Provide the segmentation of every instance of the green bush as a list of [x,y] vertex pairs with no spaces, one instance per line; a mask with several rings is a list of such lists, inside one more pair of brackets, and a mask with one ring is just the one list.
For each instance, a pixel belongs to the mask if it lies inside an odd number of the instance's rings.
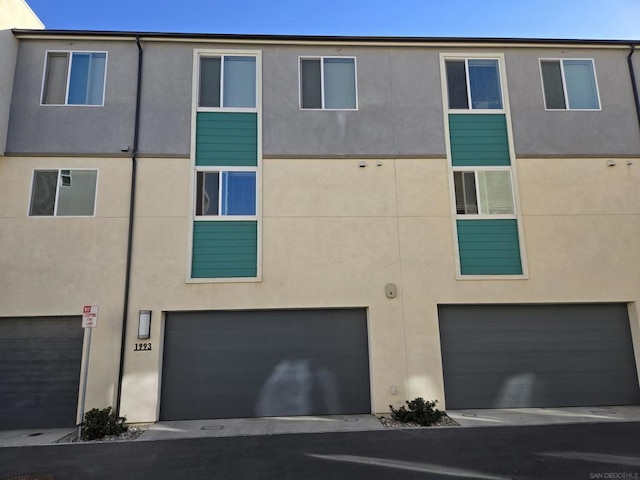
[[112,411],[111,407],[107,407],[103,409],[94,408],[85,413],[82,425],[82,440],[93,440],[100,439],[108,435],[118,435],[127,431],[128,427],[125,425],[126,417],[117,417],[116,413]]
[[403,406],[396,410],[393,406],[389,405],[392,419],[404,423],[417,423],[423,426],[431,426],[445,416],[445,412],[436,409],[437,400],[431,401],[425,401],[422,397],[418,397],[411,401],[406,401],[407,407]]

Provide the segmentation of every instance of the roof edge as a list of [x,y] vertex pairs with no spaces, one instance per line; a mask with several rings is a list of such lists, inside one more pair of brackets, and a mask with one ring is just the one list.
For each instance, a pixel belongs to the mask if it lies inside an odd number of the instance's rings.
[[349,36],[250,34],[186,33],[154,32],[79,30],[66,30],[12,29],[13,34],[17,37],[35,37],[42,36],[76,37],[153,38],[171,40],[215,40],[238,41],[297,42],[362,43],[401,43],[405,44],[418,43],[436,43],[529,44],[550,45],[561,44],[565,45],[616,46],[640,44],[640,40],[575,39],[547,38],[478,37],[434,37],[392,36]]

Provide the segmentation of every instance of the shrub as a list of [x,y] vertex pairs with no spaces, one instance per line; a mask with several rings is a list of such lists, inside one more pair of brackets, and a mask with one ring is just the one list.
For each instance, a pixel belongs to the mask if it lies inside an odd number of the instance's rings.
[[437,400],[431,401],[425,401],[422,397],[418,397],[411,401],[406,401],[407,407],[403,406],[397,409],[390,405],[389,405],[392,419],[404,423],[408,423],[413,422],[423,426],[429,426],[435,423],[445,416],[445,412],[436,409]]
[[127,431],[128,427],[125,425],[126,417],[117,417],[116,413],[112,411],[111,407],[107,407],[103,409],[94,408],[85,413],[82,425],[82,440],[93,440],[100,439],[108,435],[118,435]]

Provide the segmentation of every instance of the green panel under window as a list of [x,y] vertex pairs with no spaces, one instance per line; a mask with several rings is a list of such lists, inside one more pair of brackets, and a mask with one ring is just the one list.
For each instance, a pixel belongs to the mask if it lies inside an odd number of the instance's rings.
[[192,278],[224,278],[257,277],[257,221],[196,221],[194,225],[193,235]]
[[458,241],[461,272],[462,275],[517,275],[522,274],[522,270],[517,221],[513,219],[498,219],[494,220],[457,220]]
[[196,166],[257,166],[258,151],[257,140],[257,113],[219,112],[198,112],[196,122]]
[[449,114],[450,141],[451,145],[452,163],[453,167],[464,166],[510,166],[510,159],[505,114]]

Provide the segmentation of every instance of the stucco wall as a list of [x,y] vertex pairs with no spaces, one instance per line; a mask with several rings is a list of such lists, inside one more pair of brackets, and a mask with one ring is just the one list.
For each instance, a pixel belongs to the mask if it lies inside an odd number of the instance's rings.
[[143,70],[140,121],[140,138],[139,149],[142,154],[150,155],[189,156],[190,146],[192,91],[193,46],[180,44],[154,43],[142,41],[143,51]]
[[0,30],[0,156],[4,155],[6,144],[7,134],[9,122],[9,116],[12,93],[14,70],[15,72],[15,64],[18,48],[18,42],[14,37],[10,30]]
[[[423,158],[445,156],[442,110],[442,93],[438,51],[432,48],[327,46],[278,46],[151,42],[143,40],[144,57],[140,141],[139,151],[143,156],[189,156],[193,49],[257,49],[263,51],[263,154],[268,157],[414,157]],[[22,40],[20,44],[7,149],[9,153],[57,153],[114,155],[132,143],[137,69],[137,48],[134,41],[62,41]],[[562,156],[635,155],[640,154],[640,136],[624,49],[496,48],[481,49],[488,55],[504,53],[516,154],[525,156],[544,155]],[[45,49],[105,50],[109,53],[105,107],[57,106],[40,106]],[[299,56],[356,56],[358,111],[312,111],[299,109]],[[539,63],[539,58],[594,58],[602,111],[545,111]],[[445,53],[471,52],[476,49],[442,48]]]
[[[128,159],[46,158],[18,158],[6,157],[0,160],[0,322],[5,317],[81,315],[83,305],[90,304],[100,306],[98,325],[93,334],[87,404],[101,407],[114,404],[117,382],[124,285],[128,200],[127,187],[130,181],[130,163]],[[95,168],[99,171],[95,218],[68,217],[28,217],[33,169],[50,169],[54,168]]]
[[[530,279],[514,280],[456,280],[446,161],[436,159],[386,160],[378,167],[373,159],[362,169],[355,160],[315,159],[268,159],[264,161],[263,232],[263,282],[259,283],[219,284],[185,284],[189,199],[179,187],[188,185],[188,167],[177,160],[144,159],[141,168],[141,197],[149,199],[139,208],[131,310],[154,309],[152,343],[161,347],[161,311],[215,309],[244,309],[363,306],[368,307],[373,405],[375,412],[419,395],[444,401],[437,310],[438,303],[636,302],[640,275],[633,266],[640,261],[640,249],[634,241],[639,232],[640,202],[634,200],[633,187],[640,178],[640,164],[606,167],[606,159],[524,159],[518,161],[520,191]],[[131,419],[155,420],[160,377],[161,352],[134,352],[135,331],[133,327],[128,334],[123,410]],[[167,178],[173,178],[173,194],[164,189],[163,208],[155,208],[153,189],[166,187]],[[384,296],[385,283],[396,283],[400,295],[392,301]],[[580,194],[576,185],[582,185],[590,195]],[[391,385],[397,386],[398,395],[391,395]],[[135,327],[137,320],[133,314],[130,320]]]
[[[516,154],[532,156],[540,155],[575,156],[638,155],[640,151],[640,131],[634,105],[631,82],[626,58],[630,50],[620,49],[589,49],[548,48],[544,49],[505,49],[514,140]],[[545,111],[539,58],[582,58],[593,59],[601,105],[601,111]]]
[[38,18],[23,0],[0,0],[0,34],[0,157],[4,154],[5,150],[14,75],[18,44],[10,29],[15,28],[26,28],[39,29],[44,27]]
[[[640,220],[638,133],[623,51],[574,54],[595,59],[603,111],[599,112],[545,112],[537,58],[554,56],[548,51],[507,52],[506,59],[516,156],[517,178],[528,279],[457,280],[447,161],[445,155],[438,55],[426,49],[264,47],[263,52],[263,134],[261,250],[262,282],[186,284],[191,201],[190,130],[193,47],[219,48],[202,44],[146,43],[141,118],[141,154],[139,161],[128,328],[126,335],[122,412],[132,422],[157,420],[162,361],[162,312],[182,310],[350,307],[368,308],[373,411],[384,411],[418,395],[445,403],[436,305],[443,303],[637,302],[639,298]],[[17,153],[94,153],[95,157],[5,157],[0,162],[0,316],[78,315],[83,304],[100,304],[99,327],[94,331],[87,407],[113,405],[118,371],[131,160],[119,157],[120,147],[130,145],[133,130],[137,49],[134,42],[56,42],[29,40],[20,43],[8,149]],[[44,107],[39,104],[45,48],[109,50],[105,107]],[[299,55],[357,55],[359,112],[311,112],[298,109],[297,63]],[[92,218],[28,218],[29,194],[33,168],[99,168],[96,216]],[[153,310],[151,351],[135,351],[138,310]],[[386,283],[396,283],[399,296],[390,300],[383,294]],[[640,351],[637,316],[632,317],[636,353]],[[607,166],[607,160],[620,155],[637,155],[617,160],[617,166]],[[600,153],[601,158],[567,158]]]
[[[134,42],[62,41],[33,40],[20,42],[16,69],[10,122],[6,149],[7,153],[95,155],[122,155],[121,150],[132,146],[135,111],[135,98],[137,75],[137,48]],[[107,51],[106,84],[103,106],[70,105],[66,106],[40,105],[42,92],[43,74],[47,50],[62,50]]]
[[44,28],[43,24],[24,0],[0,0],[0,10],[3,14],[0,18],[0,30],[15,28],[20,28],[39,29]]
[[[180,310],[329,307],[368,307],[373,410],[379,412],[416,396],[444,400],[437,315],[438,303],[638,302],[640,275],[635,267],[640,261],[640,247],[635,240],[640,234],[640,202],[634,190],[640,178],[640,158],[608,168],[605,159],[521,159],[517,161],[529,280],[456,280],[446,160],[426,159],[369,160],[363,169],[356,160],[316,159],[266,159],[263,164],[263,281],[258,283],[219,284],[185,284],[189,220],[189,164],[185,159],[143,158],[139,165],[132,282],[127,335],[122,410],[131,422],[156,420],[161,373],[162,312]],[[114,403],[121,324],[130,164],[128,159],[31,158],[19,157],[0,161],[0,242],[1,246],[0,316],[63,315],[78,314],[83,304],[100,305],[99,327],[94,331],[91,359],[88,408]],[[99,169],[96,218],[37,218],[27,216],[32,168],[80,167]],[[151,352],[135,352],[138,310],[153,310]],[[384,285],[395,282],[399,295],[395,300],[384,297]],[[397,395],[391,395],[391,385],[397,386]]]
[[[265,49],[263,60],[264,106],[264,155],[319,156],[343,155],[360,156],[419,156],[444,155],[444,145],[438,57],[435,51],[400,48],[360,48],[336,46],[332,47],[276,47]],[[299,56],[356,56],[358,111],[320,111],[302,110],[299,106],[299,81],[298,68]]]

